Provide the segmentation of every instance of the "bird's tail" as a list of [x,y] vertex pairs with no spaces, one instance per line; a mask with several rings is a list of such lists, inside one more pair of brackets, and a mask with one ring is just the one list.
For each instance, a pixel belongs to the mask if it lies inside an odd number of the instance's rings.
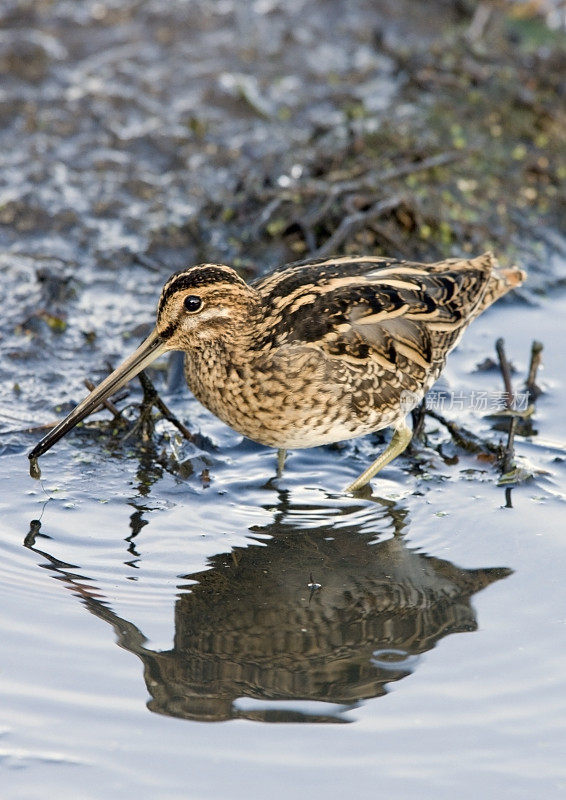
[[527,276],[525,271],[515,266],[508,268],[500,268],[497,260],[491,252],[487,252],[481,258],[488,262],[491,267],[491,275],[481,301],[474,314],[475,317],[481,313],[500,298],[512,289],[518,287],[523,283]]

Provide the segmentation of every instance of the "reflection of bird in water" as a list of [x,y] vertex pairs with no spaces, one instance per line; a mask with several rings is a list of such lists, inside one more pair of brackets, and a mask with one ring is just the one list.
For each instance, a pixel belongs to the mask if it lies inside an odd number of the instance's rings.
[[[298,528],[287,518],[261,529],[261,546],[238,547],[210,558],[208,570],[181,577],[188,582],[175,604],[175,640],[169,651],[156,652],[147,647],[145,637],[136,626],[114,613],[101,599],[93,583],[65,570],[57,560],[39,550],[91,612],[113,626],[120,646],[137,655],[143,663],[151,711],[187,719],[224,720],[241,717],[269,721],[343,721],[340,708],[322,705],[313,714],[300,708],[295,701],[313,701],[350,707],[359,701],[384,695],[387,683],[401,679],[413,670],[419,655],[434,647],[447,634],[476,630],[477,622],[470,601],[473,594],[511,573],[507,568],[465,569],[408,548],[401,534],[376,542],[376,533],[385,533],[393,520],[396,530],[402,526],[402,512],[392,506],[370,531],[360,531],[360,525],[341,515],[339,524],[320,521],[316,527]],[[310,571],[322,587],[314,592],[307,587]]]
[[248,285],[228,266],[204,264],[177,273],[166,282],[159,301],[156,327],[144,343],[30,452],[31,465],[60,438],[157,357],[173,349],[186,353],[185,374],[194,395],[211,411],[237,431],[258,442],[278,448],[282,467],[285,448],[304,448],[340,441],[392,426],[395,432],[387,450],[347,488],[359,489],[406,448],[412,436],[405,419],[438,377],[447,357],[471,321],[504,294],[521,283],[525,274],[516,268],[500,270],[491,253],[471,260],[454,259],[427,265],[369,256],[334,258],[288,265]]

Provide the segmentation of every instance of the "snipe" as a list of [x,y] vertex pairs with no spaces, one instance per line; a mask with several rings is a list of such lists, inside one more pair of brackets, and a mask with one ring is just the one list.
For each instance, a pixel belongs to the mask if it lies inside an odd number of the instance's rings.
[[526,274],[517,268],[500,269],[490,252],[471,260],[452,259],[429,265],[370,256],[342,257],[289,264],[247,285],[230,266],[203,263],[175,274],[164,285],[158,305],[156,327],[144,343],[36,446],[28,456],[35,460],[111,395],[163,353],[173,349],[185,352],[185,377],[196,398],[233,429],[260,443],[280,449],[280,464],[285,449],[311,447],[352,438],[390,426],[395,429],[390,445],[347,490],[357,490],[407,447],[412,435],[405,420],[440,374],[448,354],[471,321],[506,292],[522,283]]

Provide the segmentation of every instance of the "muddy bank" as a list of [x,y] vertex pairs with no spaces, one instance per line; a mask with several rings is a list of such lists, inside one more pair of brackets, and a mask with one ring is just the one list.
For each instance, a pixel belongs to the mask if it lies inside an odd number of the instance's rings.
[[[4,432],[50,421],[81,395],[85,376],[96,380],[147,331],[161,283],[172,270],[203,260],[232,263],[248,278],[278,263],[312,254],[361,251],[430,259],[494,248],[505,262],[520,261],[531,273],[521,296],[527,300],[561,282],[557,257],[566,252],[560,229],[564,199],[564,37],[535,16],[518,19],[516,13],[497,11],[478,41],[468,40],[472,11],[465,3],[428,3],[426,13],[412,3],[295,3],[286,4],[117,2],[111,3],[21,2],[4,4],[0,18],[0,62],[5,79],[0,100],[0,266],[6,312],[0,324],[5,343],[0,361]],[[24,448],[30,440],[16,432],[4,441],[4,448]]]

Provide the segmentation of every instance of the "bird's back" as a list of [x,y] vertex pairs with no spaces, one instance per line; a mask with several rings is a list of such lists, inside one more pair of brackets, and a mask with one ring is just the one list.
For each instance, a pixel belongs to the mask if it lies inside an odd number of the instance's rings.
[[[368,256],[346,257],[294,263],[259,279],[253,284],[264,305],[263,323],[258,324],[256,346],[266,374],[290,372],[295,362],[301,380],[310,382],[308,393],[302,387],[290,404],[306,417],[319,405],[328,419],[328,430],[294,447],[346,438],[397,423],[414,407],[439,376],[447,356],[471,321],[502,295],[522,282],[525,273],[517,269],[499,270],[495,258],[488,253],[470,260],[452,259],[434,264],[422,264]],[[332,428],[341,432],[333,438]]]
[[262,346],[279,346],[292,343],[300,343],[318,346],[330,355],[338,357],[365,358],[373,352],[375,357],[395,363],[397,352],[409,356],[412,350],[416,361],[431,364],[443,359],[456,343],[468,323],[505,293],[522,282],[525,273],[516,268],[500,270],[492,253],[487,253],[472,260],[452,259],[434,264],[423,264],[369,256],[343,257],[295,263],[257,280],[253,285],[263,299],[266,323],[262,332]]

